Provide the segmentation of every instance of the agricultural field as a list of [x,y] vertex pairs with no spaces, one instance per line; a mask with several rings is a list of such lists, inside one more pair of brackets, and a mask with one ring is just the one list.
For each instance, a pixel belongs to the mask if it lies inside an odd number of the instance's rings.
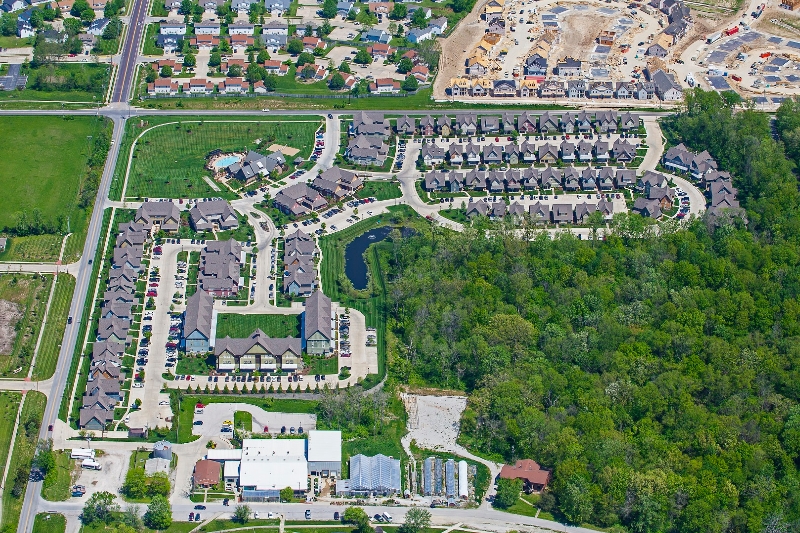
[[216,338],[223,338],[227,336],[234,338],[241,338],[249,336],[256,328],[260,329],[269,336],[274,338],[299,337],[300,333],[300,315],[264,314],[225,314],[219,313],[218,317]]
[[72,231],[76,250],[82,249],[88,220],[96,186],[88,177],[90,160],[103,165],[105,153],[98,157],[96,152],[108,149],[103,143],[106,121],[102,118],[87,116],[65,118],[50,116],[2,116],[0,120],[0,131],[4,132],[4,142],[0,148],[0,157],[4,162],[0,174],[0,233],[12,236],[8,249],[0,255],[0,260],[55,261],[60,251],[63,235]]
[[[265,153],[270,145],[277,144],[293,147],[301,151],[296,155],[307,159],[313,145],[313,136],[321,121],[312,118],[307,121],[267,121],[244,117],[238,121],[226,121],[212,120],[178,122],[165,116],[161,126],[145,122],[142,128],[135,127],[126,131],[126,136],[112,186],[111,197],[120,197],[124,187],[126,198],[160,197],[177,198],[223,197],[232,199],[237,195],[224,185],[211,180],[211,171],[205,169],[206,157],[209,152],[218,149],[224,152],[244,152],[257,149]],[[128,176],[127,188],[123,186],[128,167],[128,154],[135,138],[137,139]]]
[[34,353],[36,343],[46,311],[46,306],[53,277],[30,274],[1,274],[0,279],[0,377],[12,377],[21,378],[26,377],[29,366]]

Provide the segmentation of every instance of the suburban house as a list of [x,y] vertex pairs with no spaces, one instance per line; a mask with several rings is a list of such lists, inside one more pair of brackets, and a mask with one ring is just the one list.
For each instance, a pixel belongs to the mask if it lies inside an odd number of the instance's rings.
[[229,203],[224,200],[212,200],[210,201],[197,201],[189,212],[191,226],[197,231],[212,231],[215,226],[220,230],[224,231],[238,228],[238,218]]
[[320,355],[324,356],[332,352],[333,329],[332,322],[332,307],[331,300],[317,289],[305,302],[305,309],[301,318],[301,331],[302,347],[309,355]]
[[201,252],[198,279],[198,288],[218,297],[228,297],[236,294],[242,285],[241,268],[244,257],[241,244],[233,238],[226,241],[208,241],[205,247]]
[[214,349],[217,371],[264,371],[268,372],[281,371],[294,371],[303,367],[302,357],[301,338],[271,338],[258,328],[249,336],[242,339],[226,337],[222,339],[217,339]]
[[188,353],[205,353],[210,351],[213,347],[216,328],[216,316],[213,310],[213,297],[202,289],[186,299],[186,309],[184,313],[183,338],[184,349]]

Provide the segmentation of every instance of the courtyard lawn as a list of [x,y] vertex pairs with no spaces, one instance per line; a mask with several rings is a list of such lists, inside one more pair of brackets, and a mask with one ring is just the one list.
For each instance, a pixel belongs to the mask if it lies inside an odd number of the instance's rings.
[[175,374],[208,375],[210,371],[215,369],[215,357],[212,355],[206,355],[202,354],[192,355],[188,354],[180,357],[175,368]]
[[55,261],[58,257],[62,240],[61,231],[74,233],[75,246],[82,251],[90,209],[80,207],[81,188],[85,186],[90,153],[106,122],[103,118],[88,116],[73,116],[68,119],[52,116],[2,116],[0,120],[0,131],[4,132],[4,142],[0,147],[0,160],[6,162],[0,169],[0,230],[16,227],[21,213],[25,213],[32,225],[42,224],[45,234],[11,239],[10,247],[0,255],[0,260]]
[[22,398],[20,394],[16,392],[1,391],[0,394],[0,477],[3,475],[9,451],[11,447],[11,440],[14,424]]
[[13,304],[13,308],[8,306],[0,316],[0,319],[5,319],[15,335],[13,341],[0,344],[0,377],[25,378],[32,358],[44,315],[53,277],[33,274],[1,274],[0,279],[0,299],[4,306]]
[[338,358],[334,356],[328,358],[324,358],[319,356],[306,355],[303,357],[304,361],[304,366],[308,369],[309,375],[323,374],[327,375],[338,374],[339,371],[338,366]]
[[253,333],[256,329],[260,329],[270,337],[276,338],[295,337],[300,337],[300,315],[262,314],[226,314],[220,313],[218,316],[216,337],[220,339],[229,336],[233,338],[244,338]]
[[65,516],[61,514],[44,513],[40,513],[36,515],[33,527],[33,533],[64,533],[66,529],[66,520]]
[[234,428],[238,430],[244,430],[242,431],[252,432],[252,413],[245,411],[234,411]]
[[33,380],[48,380],[53,375],[58,357],[71,303],[76,281],[74,277],[68,274],[60,274],[57,279],[52,301],[48,314],[47,320],[32,376]]
[[[221,190],[215,191],[205,179],[211,179],[212,172],[205,169],[206,157],[209,152],[218,149],[224,152],[242,152],[258,149],[257,139],[261,141],[261,152],[268,153],[268,147],[274,143],[300,149],[299,154],[286,157],[291,160],[298,156],[308,157],[313,143],[313,136],[320,123],[312,118],[309,122],[288,121],[284,122],[270,122],[244,117],[238,121],[183,121],[172,124],[165,120],[163,125],[146,131],[137,142],[128,179],[126,198],[155,197],[179,198],[220,197],[233,198],[237,196],[222,183],[214,183]],[[128,150],[123,150],[115,174],[115,179],[124,181],[128,160]],[[136,138],[142,131],[140,127],[126,132]],[[121,183],[112,188],[121,194]]]
[[[20,427],[17,433],[12,454],[11,469],[8,473],[9,487],[13,486],[13,481],[16,477],[19,470],[25,471],[30,467],[30,463],[33,458],[38,440],[38,434],[41,424],[47,399],[44,394],[34,391],[28,391],[25,396],[24,402],[20,418]],[[2,530],[12,525],[15,529],[18,523],[24,495],[24,490],[19,498],[14,496],[12,490],[5,490],[2,495],[3,510],[2,517]]]
[[55,452],[56,463],[56,467],[48,473],[44,480],[41,493],[43,498],[49,501],[67,501],[71,496],[72,476],[74,468],[74,462],[70,459],[70,455],[68,451]]
[[356,193],[356,197],[360,199],[374,197],[379,201],[401,198],[402,194],[399,184],[395,182],[379,181],[370,181],[365,183],[363,188]]

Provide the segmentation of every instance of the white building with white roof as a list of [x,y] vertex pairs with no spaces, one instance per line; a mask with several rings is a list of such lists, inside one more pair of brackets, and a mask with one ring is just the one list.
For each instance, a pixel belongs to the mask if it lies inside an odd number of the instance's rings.
[[308,470],[310,475],[317,475],[325,477],[339,477],[341,473],[342,444],[341,431],[310,430],[308,433],[308,451],[307,455],[308,463]]

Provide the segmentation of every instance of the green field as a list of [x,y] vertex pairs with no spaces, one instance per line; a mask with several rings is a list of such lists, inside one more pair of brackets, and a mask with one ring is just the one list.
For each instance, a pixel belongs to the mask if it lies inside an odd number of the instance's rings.
[[[119,520],[112,520],[108,525],[102,522],[98,522],[88,526],[81,526],[81,533],[116,533],[118,530]],[[158,533],[188,533],[197,527],[198,523],[191,522],[179,522],[173,521],[172,525],[168,528]],[[139,531],[142,533],[156,533],[156,531],[148,528],[144,528]],[[124,507],[124,502],[116,501]]]
[[33,533],[64,533],[66,528],[66,519],[64,515],[47,513],[41,513],[36,515],[33,528]]
[[72,299],[76,281],[74,277],[68,274],[60,274],[57,279],[55,290],[49,311],[47,320],[32,376],[33,380],[47,380],[53,375],[57,361]]
[[[45,64],[36,69],[23,67],[22,74],[28,75],[28,84],[26,89],[13,91],[0,91],[0,105],[5,108],[7,104],[26,104],[16,107],[37,108],[35,101],[47,101],[58,102],[57,107],[63,108],[62,103],[73,102],[78,102],[86,104],[102,103],[108,84],[110,76],[110,70],[109,65],[100,63],[62,63]],[[48,87],[37,88],[36,77],[43,76],[47,81]],[[33,102],[22,102],[28,99]]]
[[[28,391],[25,396],[24,402],[20,419],[20,429],[18,430],[12,454],[12,468],[7,477],[9,489],[13,486],[14,481],[20,469],[28,473],[38,440],[38,434],[47,400],[44,394],[34,391]],[[24,488],[19,498],[14,496],[12,490],[3,490],[2,499],[3,510],[1,527],[4,529],[12,524],[15,529],[18,523],[24,495]]]
[[338,358],[334,356],[327,358],[323,358],[318,356],[306,355],[303,358],[305,367],[310,375],[323,374],[327,375],[338,374],[339,370],[338,365]]
[[395,182],[379,181],[369,181],[365,183],[363,188],[356,193],[356,197],[360,199],[371,197],[375,197],[377,201],[380,201],[400,198],[402,195],[399,184]]
[[46,306],[52,281],[52,276],[41,276],[34,274],[1,274],[0,279],[0,301],[5,301],[4,305],[14,304],[13,315],[9,315],[9,324],[14,332],[15,337],[8,350],[6,346],[0,347],[0,377],[26,378],[46,310]]
[[[206,155],[213,150],[245,152],[257,148],[256,140],[262,140],[262,153],[273,143],[294,147],[300,149],[299,156],[307,158],[313,145],[313,135],[319,125],[319,121],[301,122],[296,121],[268,122],[252,118],[243,117],[242,121],[184,121],[180,123],[168,124],[147,131],[137,142],[128,180],[126,194],[127,198],[152,197],[189,198],[219,196],[233,199],[237,195],[219,183],[220,191],[216,191],[203,179],[212,173],[204,168]],[[125,179],[129,150],[123,150],[115,174],[112,196],[121,195],[121,184],[116,181]],[[143,129],[135,128],[125,133],[135,138],[142,133]],[[166,116],[163,123],[171,122]],[[286,157],[291,161],[296,156]]]
[[218,316],[216,337],[221,339],[227,336],[234,338],[245,338],[259,328],[270,337],[276,338],[295,337],[300,337],[300,315],[246,314],[226,314],[220,313]]
[[0,394],[0,477],[3,475],[9,451],[11,447],[11,440],[14,424],[22,398],[20,394],[15,392],[2,391]]
[[[27,235],[46,234],[12,239],[10,248],[0,255],[0,260],[53,261],[58,257],[63,233],[69,231],[75,234],[76,249],[82,249],[90,211],[86,204],[81,205],[81,189],[91,189],[87,177],[89,159],[96,143],[105,131],[105,118],[82,116],[66,118],[43,116],[2,116],[0,120],[0,131],[4,132],[4,142],[0,148],[0,158],[5,162],[0,171],[0,232],[16,229]],[[101,160],[94,163],[101,165],[105,157],[104,153]],[[19,219],[24,214],[28,221]],[[89,196],[94,199],[93,191]]]
[[67,501],[71,496],[72,479],[74,467],[74,461],[70,459],[70,454],[66,451],[55,452],[56,462],[56,467],[47,474],[43,483],[41,494],[44,499],[50,501]]

